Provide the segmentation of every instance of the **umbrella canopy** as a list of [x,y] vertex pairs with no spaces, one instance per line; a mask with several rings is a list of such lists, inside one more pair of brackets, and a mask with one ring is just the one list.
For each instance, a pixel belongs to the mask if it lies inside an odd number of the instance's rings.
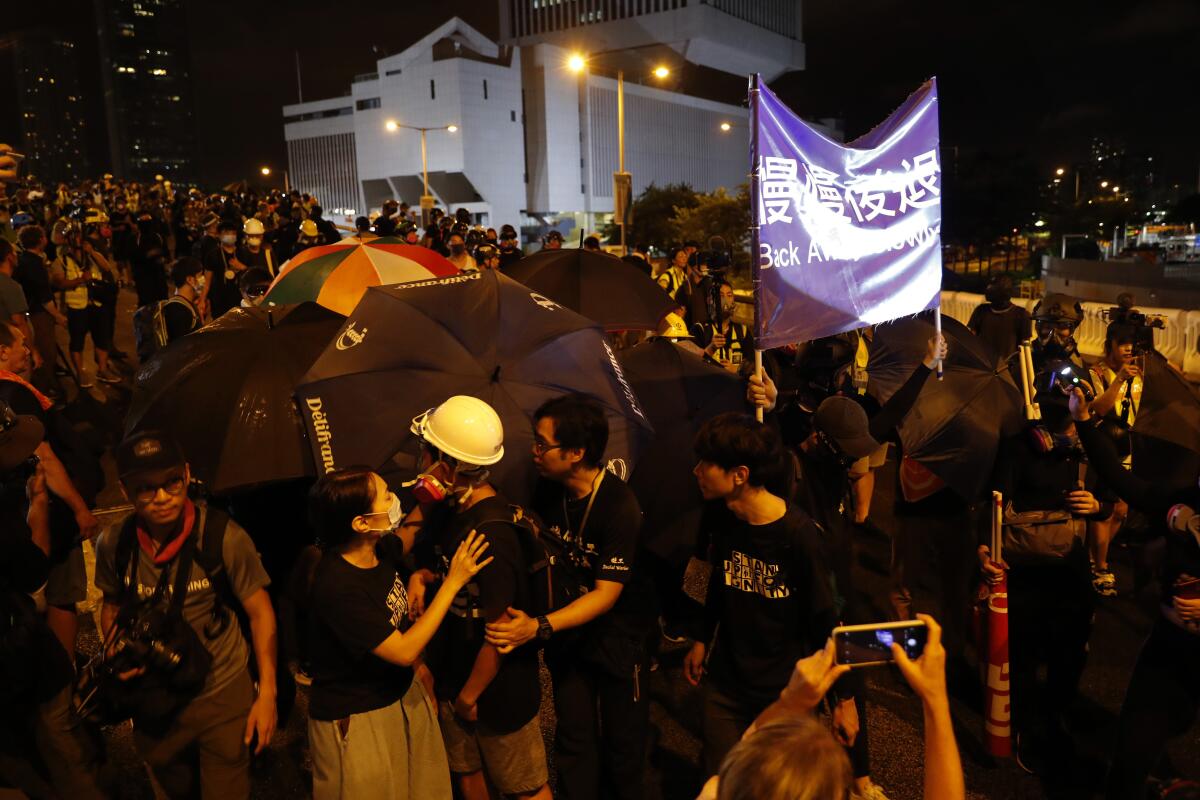
[[643,408],[654,429],[652,445],[639,461],[630,479],[630,485],[638,499],[644,515],[642,546],[677,564],[686,560],[695,544],[703,501],[693,471],[696,461],[693,444],[696,433],[705,422],[721,413],[746,410],[743,384],[738,376],[707,361],[666,338],[658,337],[621,352],[620,359],[630,384],[643,403]]
[[313,303],[273,308],[235,308],[203,328],[171,343],[143,365],[135,375],[135,390],[126,421],[126,433],[149,429],[168,430],[179,442],[187,456],[194,476],[206,483],[211,491],[219,493],[253,485],[314,475],[313,461],[293,395],[297,382],[342,326],[343,317]]
[[611,430],[606,458],[620,461],[626,474],[652,429],[601,330],[591,322],[496,272],[488,271],[414,283],[369,289],[334,341],[310,369],[297,392],[319,470],[327,471],[357,463],[380,469],[413,438],[409,431],[412,418],[458,393],[475,396],[491,404],[504,423],[506,455],[491,471],[493,482],[517,502],[527,502],[535,477],[531,456],[533,411],[545,400],[570,392],[583,392],[596,398],[604,406]]
[[676,307],[676,303],[657,283],[636,267],[611,255],[578,249],[541,251],[518,261],[506,270],[507,275],[551,299],[599,323],[608,331],[633,330],[656,330],[661,319]]
[[1171,367],[1160,353],[1155,351],[1145,354],[1143,388],[1132,431],[1133,469],[1142,478],[1167,485],[1190,480],[1200,467],[1200,401],[1195,390],[1181,374]]
[[[975,500],[989,481],[1000,439],[1018,432],[1022,424],[1022,397],[1005,363],[996,356],[987,345],[958,321],[943,315],[943,333],[949,349],[942,382],[932,377],[926,382],[914,406],[898,428],[905,454],[918,462],[968,500]],[[934,324],[923,315],[876,325],[868,362],[869,392],[882,404],[901,387],[924,357],[927,342],[934,334]]]
[[457,274],[458,269],[439,254],[427,248],[407,244],[395,237],[380,237],[365,241],[355,238],[304,250],[284,264],[265,296],[264,303],[278,305],[314,301],[345,316],[350,314],[368,287],[409,282]]

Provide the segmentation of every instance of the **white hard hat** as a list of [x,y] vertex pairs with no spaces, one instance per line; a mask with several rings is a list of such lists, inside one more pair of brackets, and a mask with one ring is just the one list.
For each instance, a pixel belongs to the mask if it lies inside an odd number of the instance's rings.
[[260,236],[264,235],[264,227],[261,221],[256,218],[252,217],[245,222],[243,230],[244,233],[249,236]]
[[462,463],[479,466],[488,466],[498,463],[504,455],[502,422],[493,408],[485,402],[473,396],[457,395],[451,397],[435,408],[427,411],[413,420],[411,431],[444,454]]

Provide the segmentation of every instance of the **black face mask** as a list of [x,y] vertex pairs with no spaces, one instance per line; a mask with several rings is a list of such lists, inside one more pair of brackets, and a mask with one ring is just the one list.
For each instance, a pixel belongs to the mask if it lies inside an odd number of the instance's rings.
[[1002,289],[989,288],[985,293],[985,299],[992,305],[1000,309],[1006,308],[1011,304],[1011,300],[1007,292]]
[[450,250],[453,255],[462,255],[466,249],[464,244],[453,244],[450,246]]

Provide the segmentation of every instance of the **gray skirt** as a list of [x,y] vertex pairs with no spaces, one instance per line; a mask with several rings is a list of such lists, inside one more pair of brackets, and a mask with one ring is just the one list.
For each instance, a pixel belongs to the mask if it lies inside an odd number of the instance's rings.
[[436,800],[452,797],[449,768],[435,709],[419,681],[414,679],[405,695],[390,706],[350,717],[348,722],[309,720],[308,727],[313,767],[313,797],[317,800],[370,800],[377,798]]

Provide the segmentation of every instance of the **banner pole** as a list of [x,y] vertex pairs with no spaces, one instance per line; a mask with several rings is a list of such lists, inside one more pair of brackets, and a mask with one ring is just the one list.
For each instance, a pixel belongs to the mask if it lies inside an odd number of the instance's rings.
[[[749,102],[751,113],[750,152],[751,167],[750,178],[751,228],[752,287],[754,303],[754,329],[756,344],[754,355],[755,377],[761,383],[763,376],[763,350],[756,346],[761,337],[760,320],[760,259],[759,200],[759,132],[759,76],[753,73],[749,78]],[[758,422],[764,422],[764,411],[761,406],[756,406],[755,415]]]
[[[936,335],[940,338],[942,334],[942,319],[939,305],[935,310],[935,319],[934,317]],[[942,381],[944,376],[943,361],[939,356],[936,363],[937,380]]]

